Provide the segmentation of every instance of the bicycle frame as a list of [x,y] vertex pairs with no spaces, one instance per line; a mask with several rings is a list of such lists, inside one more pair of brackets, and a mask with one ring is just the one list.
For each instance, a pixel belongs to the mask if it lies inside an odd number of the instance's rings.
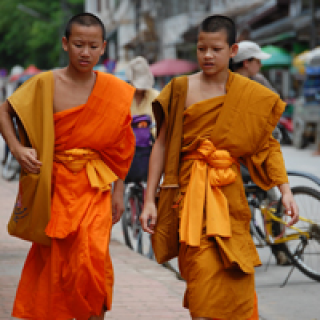
[[[267,234],[266,241],[270,244],[277,244],[284,243],[291,240],[298,240],[302,236],[306,237],[307,239],[311,238],[310,236],[310,232],[307,232],[300,229],[294,226],[289,226],[290,229],[297,231],[297,233],[290,234],[290,235],[279,238],[274,236],[273,234],[272,227],[272,223],[271,225],[272,220],[282,224],[286,226],[287,224],[285,221],[278,217],[274,215],[275,209],[273,208],[269,208],[265,206],[261,206],[261,211],[263,214],[265,222],[266,236]],[[313,221],[300,216],[299,220],[310,223],[311,225],[315,225]]]

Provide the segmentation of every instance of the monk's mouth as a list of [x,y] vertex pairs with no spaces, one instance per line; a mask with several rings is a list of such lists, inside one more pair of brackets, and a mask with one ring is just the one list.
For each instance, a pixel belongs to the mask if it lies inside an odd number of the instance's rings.
[[88,61],[80,61],[80,65],[87,65],[91,62]]

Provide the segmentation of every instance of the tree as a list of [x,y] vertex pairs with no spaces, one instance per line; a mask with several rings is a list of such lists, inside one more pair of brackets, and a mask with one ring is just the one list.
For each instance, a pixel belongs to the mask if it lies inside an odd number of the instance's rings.
[[0,10],[1,14],[0,21],[0,68],[5,68],[9,70],[15,65],[19,64],[25,67],[30,64],[34,64],[41,69],[48,69],[56,67],[62,62],[61,57],[61,39],[66,21],[70,17],[74,14],[83,12],[83,0],[10,0],[10,1],[0,1]]

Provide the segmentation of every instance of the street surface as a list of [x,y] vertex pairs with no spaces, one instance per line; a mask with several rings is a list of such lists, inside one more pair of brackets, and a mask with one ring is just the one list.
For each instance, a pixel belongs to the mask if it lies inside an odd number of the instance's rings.
[[[188,312],[182,308],[182,298],[185,286],[183,281],[177,279],[174,273],[139,255],[128,249],[123,244],[123,237],[120,224],[116,224],[112,232],[111,253],[114,265],[115,279],[113,310],[106,315],[105,319],[118,320],[132,320],[169,319],[176,320],[189,319]],[[319,302],[320,284],[311,280],[295,269],[287,285],[283,288],[279,288],[291,268],[276,266],[272,255],[269,266],[267,266],[270,254],[270,249],[259,249],[259,254],[264,265],[256,270],[256,288],[259,300],[259,311],[261,320],[320,320],[320,306]],[[0,224],[2,228],[0,232],[0,320],[14,319],[10,315],[13,301],[21,270],[30,244],[26,242],[9,236],[6,230],[6,225],[12,209],[16,194],[17,182],[8,183],[0,178]],[[297,150],[291,147],[283,147],[287,169],[305,171],[316,174],[320,178],[320,157],[311,157],[314,145],[305,150]],[[291,179],[292,185],[313,185],[301,179]],[[3,143],[0,137],[0,159],[2,159]]]

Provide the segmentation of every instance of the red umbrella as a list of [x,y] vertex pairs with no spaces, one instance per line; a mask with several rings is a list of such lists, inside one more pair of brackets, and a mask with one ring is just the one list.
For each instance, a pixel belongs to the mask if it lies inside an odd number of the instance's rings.
[[155,63],[150,66],[151,72],[152,72],[154,76],[172,76],[176,75],[189,73],[198,69],[198,64],[187,60],[179,59],[165,59]]
[[21,74],[24,75],[35,75],[41,72],[42,71],[33,65],[31,65]]
[[20,77],[27,75],[35,75],[41,72],[41,70],[37,68],[33,65],[31,65],[26,69],[22,72],[23,73],[12,75],[9,79],[9,81],[12,82],[17,80],[21,78]]

